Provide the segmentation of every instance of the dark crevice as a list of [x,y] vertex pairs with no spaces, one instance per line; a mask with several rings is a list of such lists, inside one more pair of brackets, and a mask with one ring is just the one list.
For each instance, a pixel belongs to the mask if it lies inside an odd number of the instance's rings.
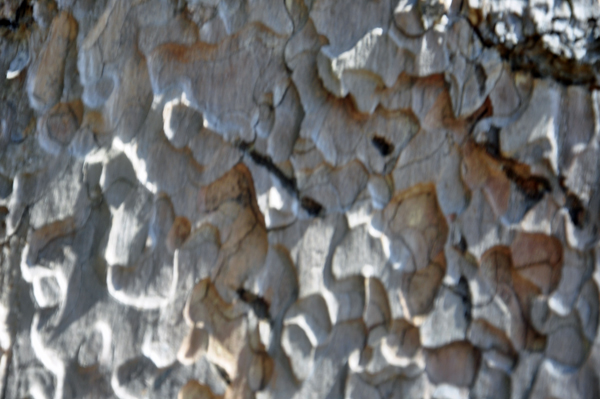
[[570,191],[566,183],[566,177],[562,174],[559,178],[559,183],[562,190],[565,195],[566,195],[565,206],[567,208],[569,216],[573,224],[578,228],[580,228],[584,225],[586,216],[586,211],[582,201],[577,195]]
[[481,148],[489,155],[501,164],[503,173],[516,187],[525,197],[529,209],[543,198],[545,194],[552,191],[552,187],[548,179],[541,176],[530,174],[528,166],[520,163],[513,159],[504,157],[500,152],[499,128],[492,126],[486,134],[488,141],[484,143],[476,144]]
[[384,157],[389,155],[394,151],[394,147],[393,143],[391,143],[383,137],[379,136],[375,136],[370,140],[373,145],[379,152]]
[[310,197],[306,196],[302,197],[300,201],[302,208],[306,210],[308,214],[314,217],[319,216],[323,210],[323,206],[319,203]]
[[573,193],[569,193],[566,198],[566,202],[565,205],[568,211],[571,220],[576,227],[580,228],[583,226],[585,219],[585,209],[583,205],[581,200]]
[[284,189],[286,189],[292,196],[298,197],[298,191],[296,179],[293,177],[289,177],[275,165],[271,158],[256,151],[250,143],[242,142],[236,146],[242,151],[251,157],[254,162],[260,166],[265,168],[279,180]]
[[459,295],[461,298],[463,306],[465,318],[470,325],[472,318],[472,306],[473,308],[470,291],[467,279],[463,276],[461,276],[457,284],[455,289],[455,293]]
[[551,191],[551,186],[548,180],[540,176],[530,175],[532,176],[525,176],[521,174],[511,165],[504,165],[503,170],[508,179],[512,181],[523,194],[530,200],[534,202],[538,202],[543,198],[544,194]]
[[9,196],[10,196],[13,190],[13,183],[12,179],[10,179],[2,175],[0,175],[0,199],[5,199]]
[[0,28],[3,27],[8,28],[12,30],[16,30],[17,29],[19,25],[17,22],[9,20],[10,19],[0,19]]
[[30,5],[28,1],[23,1],[17,9],[16,11],[14,20],[8,19],[6,18],[0,19],[0,28],[4,27],[9,29],[12,31],[18,30],[23,23],[28,27],[33,21],[32,14],[33,16],[33,6]]
[[251,307],[255,314],[259,319],[269,319],[269,305],[262,297],[258,296],[251,292],[246,290],[243,288],[239,288],[236,292],[241,300],[246,303]]
[[[581,61],[556,54],[544,47],[543,35],[535,32],[532,19],[528,12],[518,19],[522,22],[524,40],[511,47],[501,42],[492,29],[496,23],[504,20],[496,20],[497,15],[489,14],[484,19],[479,10],[471,9],[465,4],[463,14],[484,47],[496,49],[503,60],[508,63],[513,71],[526,71],[531,73],[533,77],[538,78],[551,77],[557,81],[567,85],[598,84],[596,77],[598,51],[600,47],[596,40],[588,40],[585,60]],[[547,32],[558,34],[562,32]]]
[[6,394],[8,388],[7,388],[9,380],[9,374],[13,368],[12,359],[12,351],[10,348],[2,355],[7,357],[7,361],[5,371],[3,369],[4,375],[0,375],[1,380],[0,381],[0,386],[2,387],[2,391],[0,391],[0,399],[7,399]]
[[468,245],[464,236],[462,234],[459,241],[455,246],[457,250],[458,249],[461,252],[459,253],[465,254],[468,248]]
[[487,97],[484,102],[479,109],[478,109],[465,120],[469,129],[470,134],[472,134],[478,122],[486,118],[493,116],[493,106],[491,101],[489,97]]
[[271,158],[253,150],[248,153],[254,162],[263,167],[264,167],[279,180],[283,187],[289,192],[293,194],[297,194],[297,184],[295,178],[286,176],[273,162]]
[[229,385],[231,384],[231,379],[227,372],[223,368],[218,365],[213,363],[213,365],[222,379],[223,379],[226,384]]
[[485,149],[488,154],[495,158],[500,158],[500,129],[495,126],[491,126],[486,134],[487,140],[485,144]]
[[155,379],[153,383],[153,389],[156,391],[160,389],[160,388],[169,378],[175,369],[176,366],[171,366],[169,367],[161,370],[159,374]]
[[487,75],[484,69],[480,64],[476,64],[474,70],[475,68],[475,76],[478,84],[479,90],[479,95],[482,96],[485,94],[486,86]]
[[315,217],[320,215],[324,208],[322,205],[313,199],[305,196],[301,198],[295,177],[288,177],[273,161],[269,156],[260,153],[254,149],[252,143],[242,142],[237,143],[237,147],[246,154],[258,165],[267,169],[268,172],[272,174],[277,178],[284,189],[293,196],[300,201],[301,207],[311,216]]

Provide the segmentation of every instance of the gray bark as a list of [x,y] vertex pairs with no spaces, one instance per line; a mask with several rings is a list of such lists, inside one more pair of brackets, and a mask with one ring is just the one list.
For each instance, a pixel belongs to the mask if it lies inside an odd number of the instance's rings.
[[600,397],[599,282],[598,259],[600,197],[598,167],[600,146],[599,35],[600,2],[585,0],[0,0],[0,398],[222,398],[226,399],[581,398]]

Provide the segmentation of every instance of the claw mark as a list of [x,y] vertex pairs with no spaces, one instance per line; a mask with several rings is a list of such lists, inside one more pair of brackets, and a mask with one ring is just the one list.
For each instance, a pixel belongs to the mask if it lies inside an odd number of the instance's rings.
[[238,148],[245,153],[250,156],[253,161],[260,166],[265,168],[276,177],[285,189],[296,198],[300,200],[300,204],[303,209],[305,209],[310,216],[316,217],[320,215],[324,209],[322,205],[310,197],[305,197],[299,198],[300,196],[295,177],[289,177],[279,168],[275,164],[269,156],[261,154],[253,148],[253,144],[241,141],[237,145]]

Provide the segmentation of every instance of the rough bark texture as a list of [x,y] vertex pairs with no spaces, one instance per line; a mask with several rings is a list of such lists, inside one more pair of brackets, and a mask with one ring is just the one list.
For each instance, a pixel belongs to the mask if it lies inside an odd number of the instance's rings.
[[600,161],[600,2],[591,0],[0,0],[0,398],[390,399],[411,398],[585,399],[600,397],[599,281]]

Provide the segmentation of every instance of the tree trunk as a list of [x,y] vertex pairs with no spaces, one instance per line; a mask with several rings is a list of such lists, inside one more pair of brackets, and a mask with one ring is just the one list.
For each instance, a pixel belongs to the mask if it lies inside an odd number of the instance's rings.
[[579,398],[599,398],[598,283],[600,118],[599,3],[587,0],[0,0],[0,398],[222,398],[226,399]]

